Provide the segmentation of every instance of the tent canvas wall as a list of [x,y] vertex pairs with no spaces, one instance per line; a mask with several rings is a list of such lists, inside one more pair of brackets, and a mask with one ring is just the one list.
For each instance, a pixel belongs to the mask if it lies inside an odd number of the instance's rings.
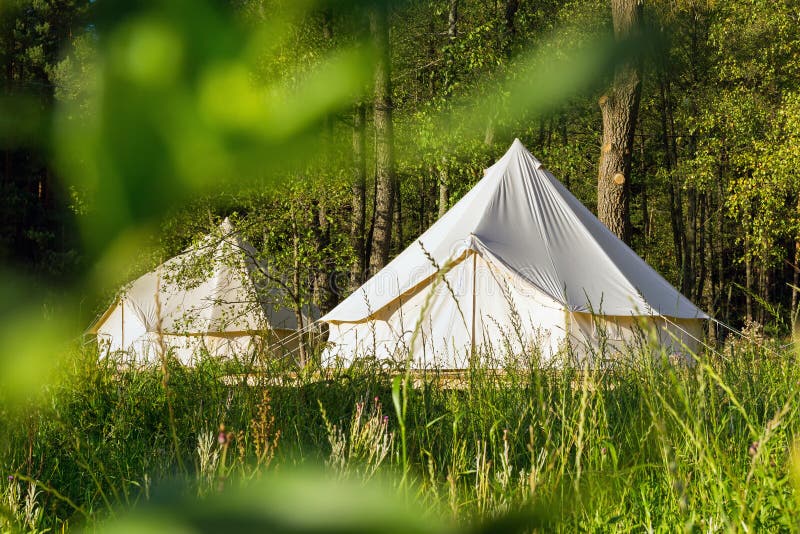
[[568,344],[580,358],[597,353],[601,347],[620,350],[644,337],[670,353],[696,348],[705,315],[616,237],[516,140],[506,154],[485,173],[485,177],[422,236],[321,320],[329,324],[329,345],[322,357],[329,366],[338,360],[349,363],[361,355],[403,360],[410,354],[415,366],[465,367],[471,354],[507,353],[538,347],[546,359]]
[[197,244],[137,279],[121,291],[117,299],[88,331],[95,335],[102,355],[122,353],[126,360],[144,363],[159,361],[163,350],[171,351],[183,364],[192,364],[203,354],[224,358],[244,358],[253,354],[255,350],[271,345],[286,353],[297,348],[296,332],[314,320],[306,310],[299,325],[294,310],[287,307],[283,289],[268,286],[263,275],[266,267],[256,263],[256,251],[235,232],[230,220],[226,219],[215,234],[207,236]]

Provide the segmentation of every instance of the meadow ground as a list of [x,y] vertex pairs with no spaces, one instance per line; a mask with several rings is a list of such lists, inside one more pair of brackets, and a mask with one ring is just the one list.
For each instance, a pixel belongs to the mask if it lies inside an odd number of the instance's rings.
[[458,387],[435,371],[407,376],[384,367],[366,365],[325,375],[255,374],[207,360],[193,370],[170,363],[166,369],[119,370],[89,350],[75,351],[63,366],[60,380],[27,405],[0,403],[0,467],[0,530],[41,531],[83,526],[105,530],[132,525],[129,521],[204,531],[226,527],[292,532],[395,532],[580,530],[589,531],[708,531],[795,530],[800,522],[800,441],[800,376],[794,351],[773,342],[738,341],[700,356],[693,366],[677,366],[643,356],[597,370],[558,369],[517,359],[514,367],[469,369]]

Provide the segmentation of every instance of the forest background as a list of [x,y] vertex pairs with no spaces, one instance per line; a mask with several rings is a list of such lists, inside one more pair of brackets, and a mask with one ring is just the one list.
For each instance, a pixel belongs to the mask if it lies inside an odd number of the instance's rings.
[[[797,353],[787,341],[798,304],[800,217],[800,7],[795,0],[660,1],[417,0],[361,3],[266,0],[137,0],[3,0],[0,4],[0,436],[0,530],[52,530],[108,524],[137,504],[132,520],[163,527],[192,525],[198,530],[268,527],[289,532],[373,532],[524,531],[537,525],[552,530],[794,530],[800,520],[800,413]],[[709,346],[691,367],[667,365],[649,356],[591,372],[540,368],[534,350],[500,370],[471,368],[464,389],[443,387],[435,375],[421,377],[419,388],[381,366],[349,369],[331,379],[301,374],[287,387],[226,383],[230,368],[209,359],[191,370],[165,358],[160,369],[118,370],[79,336],[125,282],[180,251],[229,216],[285,285],[296,308],[310,301],[327,310],[424,231],[480,179],[515,137],[642,257],[710,315],[746,333],[729,335],[709,323]],[[326,472],[298,478],[291,470],[311,465]],[[383,474],[388,492],[363,487]]]
[[[336,3],[283,5],[279,2],[252,1],[206,4],[187,20],[179,20],[180,9],[147,2],[123,9],[98,2],[37,0],[32,2],[4,2],[0,32],[1,256],[6,267],[59,294],[76,283],[89,287],[79,313],[87,321],[104,306],[119,284],[174,253],[230,214],[276,270],[295,284],[293,296],[329,308],[419,235],[471,187],[517,136],[585,204],[597,212],[609,129],[601,104],[618,89],[624,69],[634,70],[636,97],[630,142],[624,145],[621,195],[610,208],[624,223],[618,233],[644,258],[694,302],[717,318],[740,328],[751,319],[782,335],[796,306],[800,250],[800,35],[794,2],[629,2],[636,18],[621,37],[611,6],[598,2],[414,1],[368,7]],[[111,244],[119,247],[130,221],[140,234],[126,264],[85,282]]]

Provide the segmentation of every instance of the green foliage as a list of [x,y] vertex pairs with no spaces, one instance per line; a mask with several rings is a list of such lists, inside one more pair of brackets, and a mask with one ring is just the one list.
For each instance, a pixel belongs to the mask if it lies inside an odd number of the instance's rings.
[[[298,307],[339,295],[354,257],[350,239],[351,106],[365,99],[372,75],[372,54],[361,4],[260,0],[120,3],[36,0],[0,2],[0,197],[0,256],[5,266],[0,284],[0,453],[0,528],[33,530],[71,526],[141,528],[144,524],[202,529],[236,526],[290,530],[437,531],[468,527],[485,531],[537,526],[553,530],[795,529],[798,521],[797,376],[794,354],[772,345],[728,344],[689,369],[648,361],[590,373],[509,366],[506,370],[472,369],[459,387],[436,373],[401,379],[368,365],[326,376],[258,373],[208,360],[190,370],[169,359],[165,371],[117,369],[90,350],[63,349],[118,284],[182,249],[230,215]],[[800,40],[792,1],[721,2],[653,2],[645,6],[650,33],[632,182],[636,249],[699,305],[733,323],[750,313],[785,335],[789,321],[774,319],[791,301],[784,283],[797,256],[800,146]],[[521,137],[587,206],[594,204],[600,118],[595,100],[624,51],[610,46],[607,6],[592,2],[459,2],[458,32],[448,36],[448,6],[421,0],[394,4],[390,20],[399,187],[394,252],[436,220],[438,183],[445,175],[451,203],[469,189],[514,137]],[[314,463],[335,466],[336,487],[289,475],[273,478],[274,472]],[[357,489],[375,473],[391,489]],[[33,289],[43,277],[71,290]],[[367,170],[374,165],[372,134],[367,134]],[[337,485],[352,477],[356,487]]]
[[[90,100],[88,119],[76,120],[74,107],[65,102],[58,116],[55,131],[58,163],[67,180],[90,197],[93,208],[84,220],[85,239],[99,251],[126,228],[162,216],[168,208],[208,191],[240,187],[245,183],[260,183],[313,151],[311,134],[323,115],[345,106],[365,86],[369,56],[367,48],[338,50],[321,58],[301,76],[285,75],[254,84],[250,74],[261,66],[265,45],[271,53],[292,35],[286,18],[276,17],[254,29],[238,23],[229,11],[207,3],[169,3],[156,4],[123,18],[113,9],[99,19],[104,32],[93,61],[98,97]],[[192,17],[180,15],[191,11]]]
[[169,525],[272,524],[279,529],[335,530],[339,521],[356,529],[441,531],[451,525],[520,530],[537,524],[561,531],[609,529],[673,529],[678,526],[714,531],[736,528],[791,529],[800,515],[800,502],[791,481],[800,419],[795,358],[761,337],[728,344],[722,353],[702,356],[694,367],[676,367],[646,358],[600,371],[532,369],[522,364],[499,369],[473,368],[460,377],[432,371],[412,377],[404,391],[403,379],[369,367],[314,377],[226,368],[209,359],[193,370],[170,363],[169,393],[174,404],[174,423],[185,471],[181,470],[172,447],[164,386],[158,370],[117,370],[90,351],[74,351],[46,405],[4,410],[1,430],[6,438],[0,450],[4,470],[0,493],[16,495],[15,518],[24,515],[26,492],[35,483],[33,510],[42,510],[37,529],[84,525],[106,528],[155,521],[157,525]]
[[754,140],[752,150],[736,160],[744,168],[744,174],[732,183],[728,204],[732,213],[745,219],[749,236],[754,245],[751,254],[755,257],[772,263],[779,262],[786,258],[786,253],[782,246],[782,241],[787,239],[793,241],[800,237],[800,225],[798,219],[798,199],[800,195],[800,183],[797,179],[797,166],[800,162],[800,102],[796,94],[788,94],[778,109],[773,111],[773,127],[766,138]]

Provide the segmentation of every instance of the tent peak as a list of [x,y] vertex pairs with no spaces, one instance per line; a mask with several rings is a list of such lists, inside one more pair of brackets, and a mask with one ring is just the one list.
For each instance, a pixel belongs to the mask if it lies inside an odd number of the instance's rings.
[[230,220],[230,218],[226,216],[224,220],[222,222],[219,227],[222,231],[226,233],[230,233],[234,231],[234,228],[232,223]]
[[543,167],[542,163],[526,148],[519,138],[515,138],[511,146],[508,151],[508,153],[513,153],[519,156],[529,158],[533,163],[534,168],[538,170]]

